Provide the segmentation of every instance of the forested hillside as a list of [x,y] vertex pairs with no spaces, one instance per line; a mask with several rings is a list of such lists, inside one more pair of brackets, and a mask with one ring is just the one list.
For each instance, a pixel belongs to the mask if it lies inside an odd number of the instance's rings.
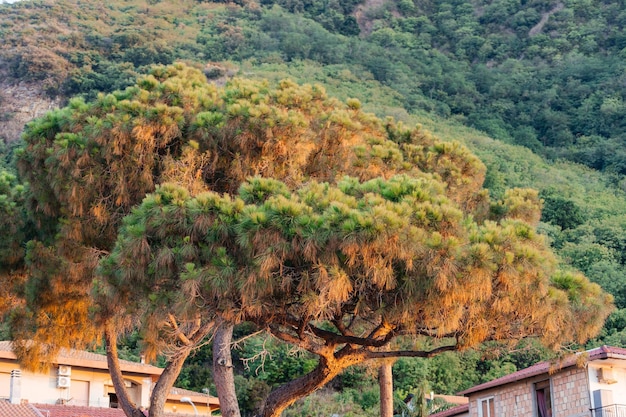
[[[208,78],[222,85],[232,75],[276,82],[287,77],[299,83],[321,83],[333,97],[358,97],[365,109],[381,117],[392,116],[410,126],[418,123],[441,139],[463,141],[488,166],[485,186],[496,200],[510,187],[534,187],[545,202],[540,228],[562,259],[614,295],[618,310],[610,317],[598,343],[626,346],[626,129],[623,119],[626,93],[626,7],[623,1],[575,0],[466,0],[425,1],[421,0],[353,1],[323,0],[241,0],[230,2],[147,0],[28,0],[0,6],[0,135],[5,141],[0,162],[0,209],[19,219],[13,210],[24,191],[12,171],[12,150],[20,145],[15,129],[3,128],[34,116],[36,111],[80,94],[88,101],[99,94],[129,87],[154,64],[168,64],[180,59],[203,70]],[[440,393],[451,393],[527,365],[547,353],[518,346],[517,352],[494,358],[484,351],[447,354],[434,359],[402,359],[394,365],[398,397],[425,385]],[[239,398],[243,410],[250,414],[271,388],[313,368],[315,360],[274,341],[253,336],[233,353],[251,361],[237,363]],[[378,396],[371,368],[350,369],[331,384],[335,390],[303,402],[288,415],[305,415],[311,411],[375,416]],[[198,390],[210,385],[210,351],[202,350],[191,358],[177,385]],[[20,249],[0,247],[3,261]],[[253,329],[238,327],[236,336],[245,336]],[[256,355],[265,348],[269,353],[264,362]],[[138,349],[129,338],[129,352]]]
[[598,169],[624,174],[622,143],[624,130],[621,116],[624,106],[624,59],[626,15],[619,1],[399,1],[371,2],[275,1],[203,2],[131,1],[94,4],[87,2],[37,0],[4,6],[0,28],[3,62],[14,78],[42,81],[49,94],[73,95],[126,86],[142,66],[182,59],[200,62],[228,60],[253,64],[307,60],[327,66],[337,66],[334,76],[347,69],[361,80],[374,79],[398,92],[400,102],[408,111],[425,110],[446,117],[452,117],[507,142],[523,145],[552,158],[563,157]]

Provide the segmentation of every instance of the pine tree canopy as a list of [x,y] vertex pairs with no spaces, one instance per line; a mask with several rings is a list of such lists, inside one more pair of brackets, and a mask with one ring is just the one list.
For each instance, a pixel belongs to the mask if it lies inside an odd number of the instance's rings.
[[[243,183],[236,195],[205,192],[192,197],[185,188],[171,183],[160,186],[124,220],[114,252],[103,262],[103,272],[122,304],[133,305],[132,299],[149,300],[151,314],[173,307],[181,312],[198,310],[220,315],[232,321],[251,320],[267,327],[281,337],[317,353],[329,343],[361,345],[367,350],[387,344],[394,335],[411,334],[455,338],[457,347],[474,346],[486,340],[510,340],[535,334],[551,345],[574,340],[581,343],[598,331],[610,299],[581,275],[557,271],[554,257],[532,225],[513,216],[477,223],[447,198],[441,182],[432,178],[416,178],[401,174],[388,179],[378,178],[363,182],[348,176],[333,185],[312,180],[292,191],[280,181],[255,177]],[[376,336],[352,335],[351,326],[364,330],[367,323],[376,323]],[[331,331],[323,323],[334,323]]]
[[[179,64],[156,68],[132,87],[99,97],[91,103],[75,98],[69,105],[29,124],[24,135],[26,144],[18,159],[21,174],[30,182],[32,208],[56,227],[54,244],[32,243],[27,257],[30,278],[28,288],[33,295],[19,317],[24,340],[64,343],[85,341],[99,321],[87,320],[97,301],[99,317],[135,318],[125,324],[142,328],[146,343],[155,347],[171,334],[172,316],[182,320],[222,318],[233,322],[252,321],[281,339],[319,355],[320,363],[308,380],[315,388],[348,366],[370,358],[431,355],[443,350],[467,348],[488,340],[512,340],[536,335],[553,348],[568,340],[581,342],[598,333],[613,304],[611,298],[579,273],[560,271],[557,260],[535,227],[540,217],[540,198],[533,190],[509,190],[503,201],[491,202],[483,187],[485,166],[461,144],[442,142],[418,128],[409,129],[390,120],[383,121],[361,110],[358,100],[342,103],[327,96],[321,87],[284,81],[274,88],[267,83],[236,79],[221,89],[208,83],[201,71]],[[421,335],[442,339],[433,351],[381,351],[395,336]],[[279,391],[266,403],[266,415],[273,415],[288,403]],[[64,299],[73,303],[73,310],[58,308]]]

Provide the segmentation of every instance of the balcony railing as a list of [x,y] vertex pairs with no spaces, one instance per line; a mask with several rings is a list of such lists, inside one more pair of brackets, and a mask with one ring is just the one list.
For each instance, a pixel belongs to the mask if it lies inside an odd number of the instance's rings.
[[622,405],[614,404],[615,405],[604,406],[606,407],[597,408],[592,410],[592,417],[626,417],[626,405]]

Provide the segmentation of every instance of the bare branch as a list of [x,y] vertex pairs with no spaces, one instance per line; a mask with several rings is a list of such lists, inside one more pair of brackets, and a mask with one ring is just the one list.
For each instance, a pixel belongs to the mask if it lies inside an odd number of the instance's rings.
[[444,352],[457,350],[459,346],[455,345],[446,345],[434,349],[430,351],[414,351],[410,350],[402,351],[375,351],[367,352],[364,356],[368,359],[398,358],[399,357],[413,357],[428,358],[433,357]]
[[211,331],[215,326],[215,322],[211,321],[206,323],[198,328],[191,337],[191,342],[195,345],[199,345],[199,344]]
[[202,324],[202,320],[200,316],[198,315],[192,322],[193,324],[190,329],[186,331],[186,333],[189,337],[193,337],[194,334],[201,328]]
[[273,335],[277,338],[286,342],[291,343],[302,348],[303,349],[315,354],[322,355],[322,347],[312,341],[309,337],[301,338],[295,336],[287,332],[281,330],[276,326],[270,326],[269,328],[272,335]]
[[448,338],[456,338],[459,333],[455,331],[449,333],[441,334],[435,329],[428,329],[424,328],[415,330],[405,329],[395,333],[402,335],[417,335],[426,336],[439,339]]
[[190,341],[186,335],[180,329],[177,321],[173,314],[169,313],[168,312],[168,317],[170,324],[174,330],[176,336],[185,346],[189,346],[191,342]]
[[260,358],[261,363],[255,370],[255,374],[258,375],[259,371],[264,369],[265,359],[269,356],[271,360],[271,354],[266,348],[267,338],[263,339],[262,349],[258,352],[252,356],[248,358],[242,358],[241,360],[245,368],[249,370],[250,368],[250,363]]
[[266,329],[262,329],[245,336],[242,337],[231,344],[232,348],[237,349],[239,349],[239,345],[245,341],[246,340],[262,333],[266,331]]
[[[312,325],[309,325],[309,329],[314,335],[323,339],[328,342],[331,342],[335,344],[348,344],[372,347],[381,347],[387,344],[392,339],[395,334],[392,329],[388,329],[389,331],[385,335],[380,334],[381,338],[376,339],[369,337],[360,337],[344,335],[335,333],[321,329]],[[376,334],[380,333],[379,328],[370,334]]]

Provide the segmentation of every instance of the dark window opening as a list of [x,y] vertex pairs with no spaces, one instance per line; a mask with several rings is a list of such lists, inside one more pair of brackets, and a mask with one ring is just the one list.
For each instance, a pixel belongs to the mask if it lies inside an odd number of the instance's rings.
[[109,398],[109,407],[112,408],[119,408],[118,399],[116,394],[114,393],[110,393],[108,394]]
[[535,384],[535,390],[537,409],[537,417],[552,417],[552,408],[550,386],[550,381],[546,380]]

